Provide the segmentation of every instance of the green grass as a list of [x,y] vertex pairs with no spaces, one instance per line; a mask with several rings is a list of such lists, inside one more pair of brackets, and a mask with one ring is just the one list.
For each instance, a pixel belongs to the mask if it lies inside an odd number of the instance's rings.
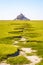
[[[31,47],[33,49],[38,51],[35,54],[37,54],[39,56],[43,58],[43,20],[41,20],[39,21],[37,20],[36,21],[34,20],[34,21],[20,21],[20,20],[16,20],[16,21],[12,20],[10,21],[10,20],[9,21],[6,21],[6,20],[5,21],[0,21],[0,49],[2,50],[0,51],[0,60],[2,56],[2,58],[5,57],[7,54],[11,54],[16,51],[13,49],[11,50],[11,48],[14,48],[14,47],[9,47],[12,46],[13,43],[14,43],[14,42],[16,40],[16,41],[19,41],[21,38],[18,37],[23,37],[26,38],[27,40],[25,44],[23,42],[20,42],[17,45],[19,45],[20,47],[26,47],[28,48]],[[7,49],[7,45],[9,45]],[[43,64],[39,64],[39,65],[43,65]],[[4,47],[4,45],[6,46]],[[8,52],[10,50],[10,52]],[[29,41],[27,42],[27,41]],[[6,51],[4,52],[4,51]],[[1,53],[3,53],[1,54]],[[6,48],[6,49],[5,49]],[[6,52],[6,53],[5,53]],[[12,52],[12,53],[11,53]],[[4,54],[5,53],[5,54]],[[4,55],[3,54],[4,54]],[[28,54],[29,55],[29,54]],[[31,54],[30,54],[31,55]],[[13,61],[12,62],[13,62]],[[41,62],[42,63],[42,62]]]
[[35,65],[43,65],[43,60],[37,64]]
[[[27,35],[28,37],[30,37],[34,35],[35,37],[33,39],[36,39],[37,40],[38,39],[38,40],[43,40],[43,33],[42,33],[43,32],[43,21],[0,21],[0,38],[4,38],[4,37],[10,37],[10,36],[20,36],[21,35],[26,37],[25,35],[26,33],[29,34]],[[20,30],[23,31],[23,33],[22,32],[18,33],[18,31],[20,31]],[[7,32],[12,32],[13,34]],[[38,37],[37,35],[39,35]],[[15,31],[16,31],[16,34]],[[32,32],[34,32],[32,33]],[[24,29],[23,29],[24,28]],[[14,31],[14,32],[13,31]],[[31,33],[32,33],[32,34]],[[34,33],[34,34],[33,34]],[[28,35],[29,35],[29,36]],[[36,36],[37,36],[37,37]]]
[[7,59],[7,63],[11,63],[9,64],[14,65],[20,64],[18,65],[23,64],[29,64],[30,62],[31,61],[27,60],[28,59],[23,56],[18,56],[16,57],[15,57]]
[[7,58],[8,53],[9,54],[12,54],[16,52],[17,50],[17,48],[15,46],[7,44],[0,44],[0,61],[1,61],[6,58]]
[[28,56],[36,55],[36,52],[31,52],[33,53],[26,53],[27,57]]
[[27,48],[31,48],[35,50],[37,50],[36,55],[41,56],[39,57],[43,57],[43,43],[31,42],[26,43],[28,42],[24,43],[26,44],[20,43],[18,43],[19,46]]

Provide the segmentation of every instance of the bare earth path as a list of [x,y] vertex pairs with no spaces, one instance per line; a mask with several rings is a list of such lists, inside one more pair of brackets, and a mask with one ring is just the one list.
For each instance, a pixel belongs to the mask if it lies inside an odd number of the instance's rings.
[[[22,55],[27,58],[27,59],[31,61],[31,63],[29,64],[23,64],[26,65],[34,65],[38,63],[43,59],[41,58],[39,58],[39,57],[35,55],[29,56],[26,55],[26,53],[32,53],[34,51],[35,52],[37,51],[30,49],[32,48],[26,48],[28,49],[24,48],[20,48],[23,50],[21,52],[20,50],[20,55]],[[11,65],[6,63],[7,62],[3,62],[1,63],[0,64],[1,65]],[[18,47],[20,46],[16,45],[14,46]],[[18,43],[17,41],[16,43]]]
[[[31,56],[27,56],[25,52],[21,51],[20,50],[20,55],[22,55],[27,58],[27,59],[31,61],[31,63],[29,64],[25,64],[28,65],[34,65],[38,63],[43,59],[38,57],[39,56],[33,55]],[[31,52],[29,51],[28,49],[29,53]]]
[[4,63],[0,63],[0,65],[9,65],[11,64]]
[[[27,65],[34,65],[38,63],[43,59],[41,58],[40,58],[36,55],[27,56],[26,53],[38,52],[36,51],[38,50],[33,50],[30,48],[21,48],[22,51],[20,51],[20,55],[22,55],[27,58],[27,59],[31,61],[31,63],[30,64],[26,64]],[[20,40],[24,41],[27,40],[23,38]],[[20,46],[16,45],[14,46],[18,47]],[[15,42],[18,43],[19,43],[19,41]],[[25,65],[25,64],[24,64],[24,65]]]

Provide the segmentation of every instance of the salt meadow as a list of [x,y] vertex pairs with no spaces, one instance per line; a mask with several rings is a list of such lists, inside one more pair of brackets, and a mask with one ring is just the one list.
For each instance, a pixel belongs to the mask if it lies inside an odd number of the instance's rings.
[[[41,20],[37,21],[39,20],[34,21],[36,20],[32,21],[24,20],[8,20],[10,21],[4,20],[6,21],[2,20],[4,21],[0,21],[0,65],[27,65],[25,64],[30,65],[43,65],[43,21]],[[15,53],[19,52],[18,51],[20,52],[16,55],[15,54]]]

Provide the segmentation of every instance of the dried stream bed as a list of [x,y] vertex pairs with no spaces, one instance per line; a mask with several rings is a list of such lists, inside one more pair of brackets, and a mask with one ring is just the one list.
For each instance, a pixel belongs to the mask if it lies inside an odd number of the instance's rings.
[[32,62],[28,65],[34,65],[38,63],[43,59],[41,58],[36,55],[27,56],[26,53],[38,52],[35,50],[30,49],[32,48],[22,48],[22,50],[20,54],[21,55],[25,56],[27,59],[31,61]]
[[[23,48],[25,47],[21,48],[20,54],[18,55],[23,56],[26,58],[28,59],[26,60],[30,60],[31,63],[29,64],[24,64],[27,65],[35,65],[40,62],[41,62],[42,58],[41,58],[36,55],[28,55],[27,57],[27,52],[29,54],[37,52],[37,50],[33,50],[32,48]],[[19,41],[14,41],[16,42],[13,43],[15,47],[21,47],[19,45],[15,45],[19,43]],[[6,63],[7,62],[3,63],[4,62],[0,63],[0,65],[11,65]],[[24,39],[23,37],[20,41],[27,42],[26,41],[25,37]],[[23,40],[24,40],[25,41],[23,41]]]

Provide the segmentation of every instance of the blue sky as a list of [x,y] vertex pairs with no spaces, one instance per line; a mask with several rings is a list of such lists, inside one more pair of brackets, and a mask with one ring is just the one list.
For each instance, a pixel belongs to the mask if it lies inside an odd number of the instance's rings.
[[43,20],[43,0],[0,0],[0,20],[11,20],[15,18],[17,18],[15,17],[21,13],[25,14],[24,15],[32,20],[38,20],[36,19],[41,20]]

